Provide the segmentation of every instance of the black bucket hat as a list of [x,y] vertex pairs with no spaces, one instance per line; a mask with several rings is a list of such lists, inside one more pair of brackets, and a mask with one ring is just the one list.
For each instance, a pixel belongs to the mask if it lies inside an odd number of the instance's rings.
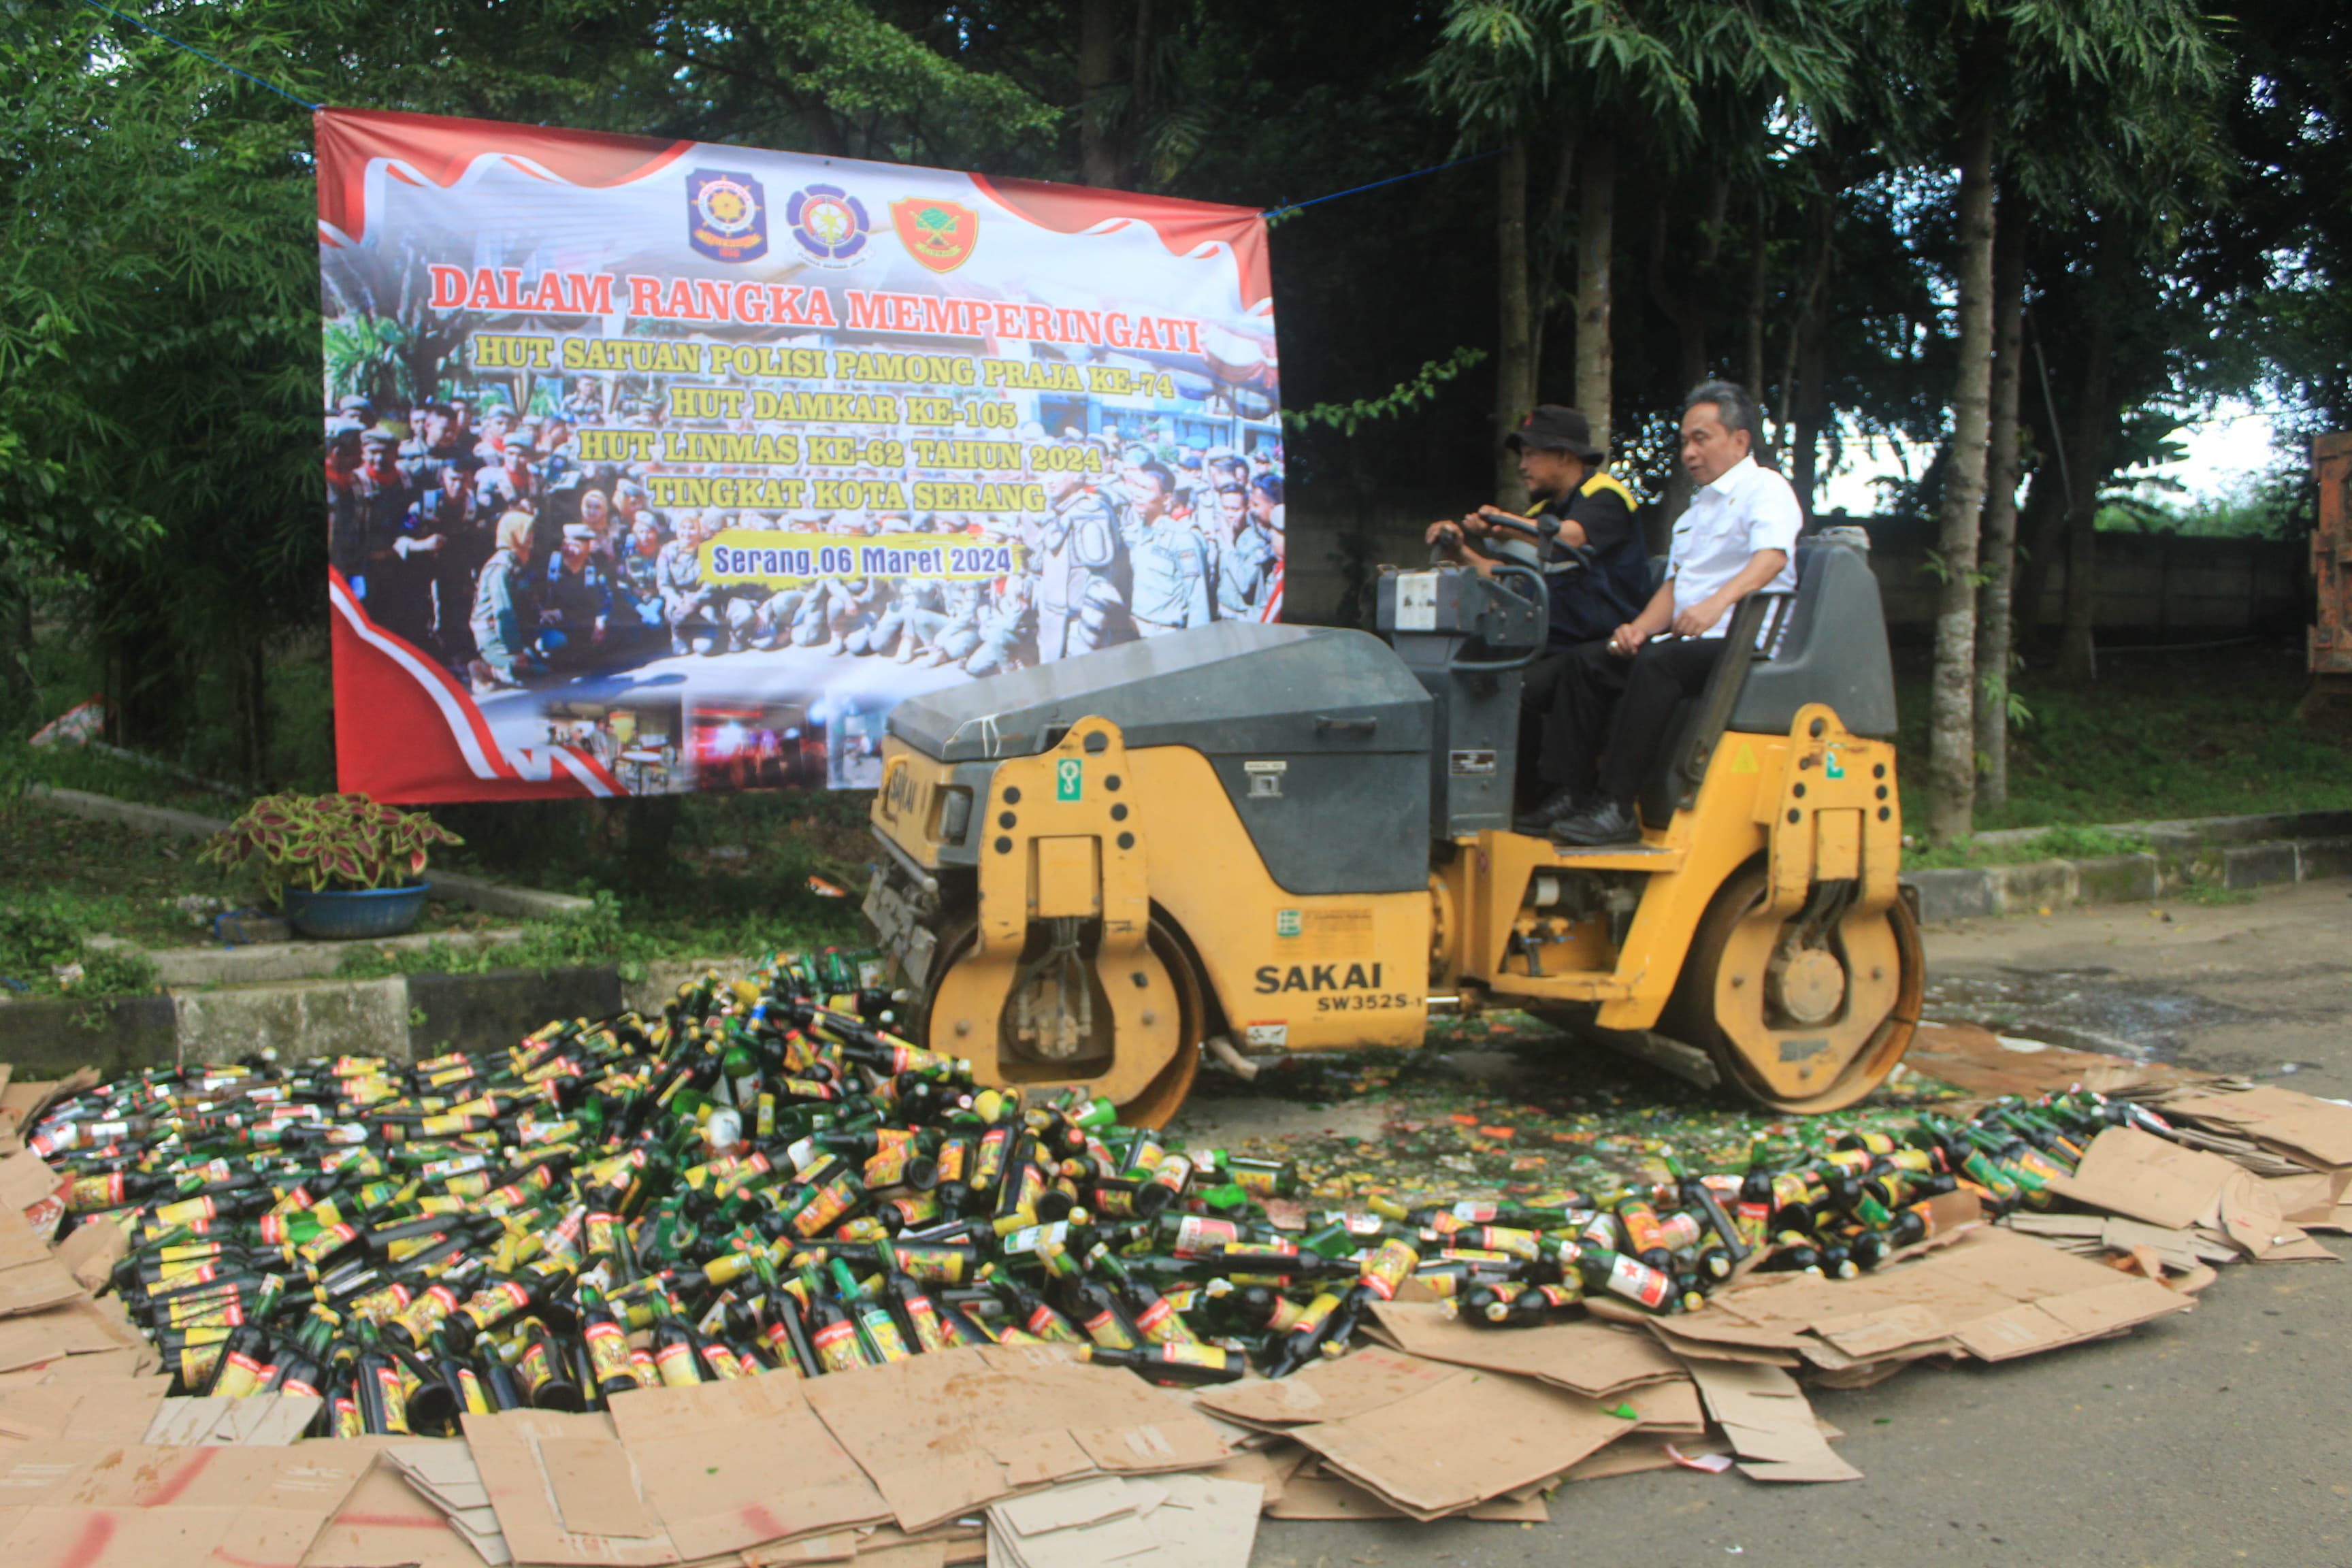
[[1514,452],[1525,447],[1570,451],[1590,464],[1605,461],[1606,450],[1592,444],[1589,421],[1582,412],[1564,405],[1542,404],[1528,414],[1519,427],[1505,438],[1504,447]]

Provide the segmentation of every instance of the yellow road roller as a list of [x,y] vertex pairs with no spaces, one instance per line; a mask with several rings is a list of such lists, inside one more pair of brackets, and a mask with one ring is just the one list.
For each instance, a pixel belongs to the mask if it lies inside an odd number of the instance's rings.
[[864,907],[909,997],[898,1018],[909,1038],[971,1061],[981,1082],[1028,1088],[1087,1087],[1139,1125],[1162,1124],[1182,1102],[1203,1057],[1419,1045],[1433,1013],[1515,1007],[1769,1108],[1804,1114],[1848,1106],[1881,1082],[1906,1050],[1919,1011],[1925,970],[1915,910],[1897,882],[1901,843],[1892,671],[1876,583],[1857,549],[1807,540],[1793,593],[1752,595],[1735,610],[1725,659],[1679,713],[1640,798],[1641,843],[1569,848],[1512,830],[1521,671],[1546,646],[1541,584],[1528,568],[1383,570],[1376,636],[1351,630],[1223,622],[989,678],[904,700],[892,711],[871,825],[884,849]]

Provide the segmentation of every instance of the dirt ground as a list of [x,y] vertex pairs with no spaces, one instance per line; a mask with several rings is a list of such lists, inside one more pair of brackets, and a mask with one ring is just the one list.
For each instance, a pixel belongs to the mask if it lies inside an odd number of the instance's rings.
[[[1466,1568],[1582,1562],[1658,1568],[1731,1562],[1760,1567],[1853,1563],[2352,1564],[2352,1269],[2319,1263],[2233,1268],[2188,1312],[2113,1340],[1994,1367],[1916,1368],[1871,1391],[1815,1394],[1816,1410],[1850,1434],[1840,1449],[1866,1477],[1844,1485],[1777,1487],[1692,1472],[1656,1473],[1565,1487],[1552,1497],[1549,1525],[1262,1522],[1254,1563],[1262,1568],[1452,1563]],[[1985,1022],[2010,1035],[2237,1073],[2330,1098],[2352,1095],[2352,881],[2283,889],[2240,906],[2116,906],[1931,929],[1929,1018]],[[1211,1087],[1185,1112],[1184,1130],[1237,1144],[1286,1145],[1339,1168],[1350,1145],[1374,1163],[1398,1143],[1397,1124],[1448,1126],[1465,1103],[1475,1119],[1524,1100],[1560,1109],[1563,1127],[1624,1121],[1686,1139],[1707,1109],[1674,1083],[1549,1042],[1507,1035],[1454,1041],[1410,1068],[1351,1058],[1319,1094]],[[1468,1139],[1432,1184],[1468,1189],[1470,1169],[1506,1179],[1525,1153],[1486,1157],[1513,1141]]]

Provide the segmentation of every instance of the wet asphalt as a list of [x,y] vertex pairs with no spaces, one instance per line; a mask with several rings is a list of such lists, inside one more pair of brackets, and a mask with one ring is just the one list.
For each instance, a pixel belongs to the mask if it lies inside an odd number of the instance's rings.
[[[1916,1367],[1869,1391],[1814,1391],[1814,1409],[1848,1434],[1839,1449],[1865,1479],[1840,1485],[1769,1486],[1730,1473],[1661,1472],[1567,1486],[1553,1494],[1549,1525],[1261,1522],[1253,1568],[1447,1563],[1471,1568],[1570,1563],[1649,1568],[1738,1563],[1742,1568],[1864,1564],[2304,1565],[2352,1568],[2352,1268],[2308,1263],[2231,1267],[2188,1312],[2113,1339],[1996,1366]],[[2323,1097],[2352,1099],[2352,881],[2325,881],[2264,893],[2250,903],[2125,905],[1930,928],[1928,1017],[1983,1023],[2012,1035],[2241,1073]],[[2352,1258],[2352,1237],[2326,1237],[2339,1256]]]

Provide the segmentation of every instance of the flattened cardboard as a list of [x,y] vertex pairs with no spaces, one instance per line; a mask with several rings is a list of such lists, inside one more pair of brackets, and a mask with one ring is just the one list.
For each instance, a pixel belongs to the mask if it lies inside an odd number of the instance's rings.
[[1203,1390],[1196,1403],[1204,1410],[1244,1424],[1280,1428],[1307,1423],[1339,1420],[1383,1406],[1449,1378],[1456,1369],[1454,1365],[1410,1353],[1367,1347],[1335,1360],[1321,1362],[1284,1379],[1255,1381]]
[[1196,1473],[1220,1479],[1255,1484],[1260,1487],[1267,1505],[1279,1500],[1293,1476],[1311,1457],[1302,1446],[1285,1440],[1265,1447],[1236,1452],[1213,1468]]
[[1728,1443],[1710,1436],[1668,1437],[1638,1431],[1617,1441],[1564,1471],[1561,1480],[1578,1482],[1677,1468],[1676,1459],[1667,1451],[1670,1447],[1689,1458],[1733,1452]]
[[2262,1259],[2280,1248],[2306,1239],[2305,1232],[2284,1220],[2275,1195],[2262,1180],[2241,1169],[2222,1184],[2218,1204],[2218,1215],[2222,1232],[2231,1243],[2250,1258]]
[[45,1255],[40,1260],[0,1270],[0,1317],[16,1317],[88,1298],[88,1291],[62,1264]]
[[[1316,1521],[1393,1520],[1412,1517],[1375,1494],[1339,1476],[1322,1475],[1296,1481],[1294,1489],[1266,1508],[1266,1516],[1282,1520]],[[1500,1498],[1473,1507],[1451,1517],[1484,1521],[1538,1523],[1549,1521],[1549,1510],[1539,1494],[1521,1500]]]
[[[500,1545],[495,1557],[486,1557],[449,1523],[441,1511],[407,1483],[389,1460],[380,1457],[315,1539],[301,1562],[302,1568],[478,1568],[486,1561],[496,1565],[510,1560]],[[436,1445],[464,1452],[465,1444]]]
[[1057,1348],[984,1346],[920,1356],[847,1375],[816,1379],[803,1386],[810,1405],[835,1437],[873,1480],[902,1527],[914,1531],[966,1514],[1034,1485],[1102,1470],[1132,1473],[1209,1468],[1227,1457],[1226,1446],[1206,1421],[1125,1372],[1074,1362]]
[[[1885,1360],[1905,1361],[1954,1348],[1986,1360],[2002,1360],[2125,1328],[2189,1305],[2187,1298],[2146,1279],[2119,1281],[2115,1270],[2004,1227],[1978,1227],[1948,1246],[1846,1282],[1798,1274],[1758,1275],[1720,1292],[1698,1311],[1652,1323],[1652,1331],[1672,1349],[1790,1349],[1814,1364],[1844,1372]],[[1726,1364],[1723,1356],[1692,1353],[1690,1365]]]
[[0,1372],[10,1372],[58,1361],[68,1356],[119,1351],[133,1352],[132,1365],[142,1370],[158,1363],[153,1347],[125,1322],[119,1304],[111,1297],[94,1301],[77,1291],[74,1300],[51,1309],[0,1320]]
[[[892,1516],[881,1495],[810,1408],[798,1378],[775,1375],[683,1388],[644,1390],[613,1401],[611,1415],[618,1441],[632,1455],[647,1496],[680,1554],[688,1560],[746,1550],[764,1543],[877,1522]],[[777,1463],[777,1455],[792,1455],[790,1464]]]
[[158,1358],[151,1346],[142,1350],[116,1349],[59,1357],[52,1361],[0,1373],[0,1393],[66,1383],[138,1381],[155,1366]]
[[1678,1375],[1672,1380],[1628,1389],[1616,1397],[1637,1413],[1639,1431],[1675,1434],[1696,1434],[1705,1430],[1705,1417],[1697,1388],[1687,1375]]
[[630,1455],[615,1441],[603,1437],[541,1437],[537,1442],[538,1456],[562,1529],[573,1535],[645,1539],[663,1533],[639,1493],[637,1474]]
[[25,1151],[0,1158],[0,1208],[20,1216],[27,1209],[58,1194],[63,1181],[36,1154]]
[[[1760,1331],[1729,1324],[1712,1324],[1705,1335],[1687,1335],[1662,1322],[1652,1322],[1647,1328],[1661,1345],[1681,1360],[1717,1360],[1796,1368],[1805,1364],[1805,1358],[1793,1349],[1737,1338],[1718,1338],[1713,1331],[1727,1329],[1738,1334],[1755,1334]],[[1795,1338],[1774,1334],[1772,1340]]]
[[2287,1222],[2305,1229],[2336,1229],[2335,1215],[2347,1186],[2352,1186],[2352,1168],[2265,1179],[2264,1183]]
[[320,1442],[283,1447],[112,1446],[42,1500],[97,1507],[261,1509],[319,1516],[321,1522],[338,1510],[373,1462],[373,1451],[364,1446]]
[[462,1442],[388,1443],[380,1457],[379,1469],[390,1466],[412,1491],[440,1514],[457,1537],[487,1563],[502,1565],[513,1560],[468,1445]]
[[[468,1413],[462,1418],[466,1439],[509,1550],[518,1561],[535,1563],[610,1565],[614,1568],[656,1568],[680,1561],[677,1551],[651,1517],[642,1515],[647,1533],[625,1537],[568,1529],[557,1504],[563,1467],[576,1450],[565,1439],[617,1446],[610,1419],[604,1415],[519,1410],[484,1415]],[[542,1445],[551,1441],[558,1445],[552,1458],[543,1458]]]
[[1599,1321],[1574,1321],[1519,1330],[1478,1329],[1448,1318],[1441,1307],[1376,1301],[1373,1317],[1404,1352],[1425,1359],[1534,1377],[1549,1384],[1597,1398],[1643,1384],[1680,1377],[1680,1366],[1670,1354],[1638,1330]]
[[0,1435],[34,1442],[145,1442],[170,1382],[166,1378],[101,1381],[70,1380],[0,1391]]
[[1560,1472],[1639,1424],[1600,1409],[1593,1402],[1525,1379],[1462,1368],[1447,1378],[1375,1411],[1298,1428],[1293,1435],[1333,1469],[1375,1491],[1417,1519],[1443,1517]]
[[1709,1362],[1694,1363],[1691,1368],[1708,1409],[1741,1458],[1740,1471],[1754,1479],[1775,1482],[1825,1482],[1861,1479],[1861,1472],[1831,1451],[1800,1388],[1786,1373],[1777,1368]]
[[1971,1025],[1922,1023],[1904,1058],[1906,1067],[1976,1095],[1992,1097],[2063,1092],[2076,1086],[2105,1092],[2162,1084],[2188,1085],[2210,1081],[2210,1077],[2162,1064],[2147,1063],[2053,1046],[2019,1051],[1988,1030]]
[[241,1398],[178,1398],[161,1401],[141,1441],[152,1446],[240,1445],[260,1447],[283,1447],[299,1439],[323,1403],[319,1396],[264,1394]]
[[2352,1108],[2296,1091],[2271,1086],[2259,1086],[2237,1092],[2180,1096],[2168,1099],[2161,1107],[2163,1116],[2225,1126],[2243,1132],[2267,1147],[2284,1152],[2322,1171],[2352,1167]]
[[[47,1260],[52,1256],[51,1249],[26,1220],[19,1206],[0,1202],[0,1270],[12,1269]],[[8,1160],[0,1160],[0,1167],[8,1164]]]
[[188,1568],[249,1568],[255,1564],[299,1563],[326,1522],[328,1515],[263,1508],[215,1506],[159,1508],[32,1506],[9,1520],[0,1542],[0,1557],[16,1568],[156,1568],[159,1563]]
[[2169,1228],[2183,1229],[2212,1219],[2221,1188],[2240,1168],[2219,1155],[2186,1148],[2136,1128],[2110,1127],[2095,1138],[2074,1175],[2053,1178],[2050,1188],[2060,1195],[2087,1206]]
[[97,1216],[79,1223],[54,1249],[54,1258],[86,1291],[94,1293],[108,1285],[113,1267],[128,1255],[130,1243],[127,1232],[110,1217]]

